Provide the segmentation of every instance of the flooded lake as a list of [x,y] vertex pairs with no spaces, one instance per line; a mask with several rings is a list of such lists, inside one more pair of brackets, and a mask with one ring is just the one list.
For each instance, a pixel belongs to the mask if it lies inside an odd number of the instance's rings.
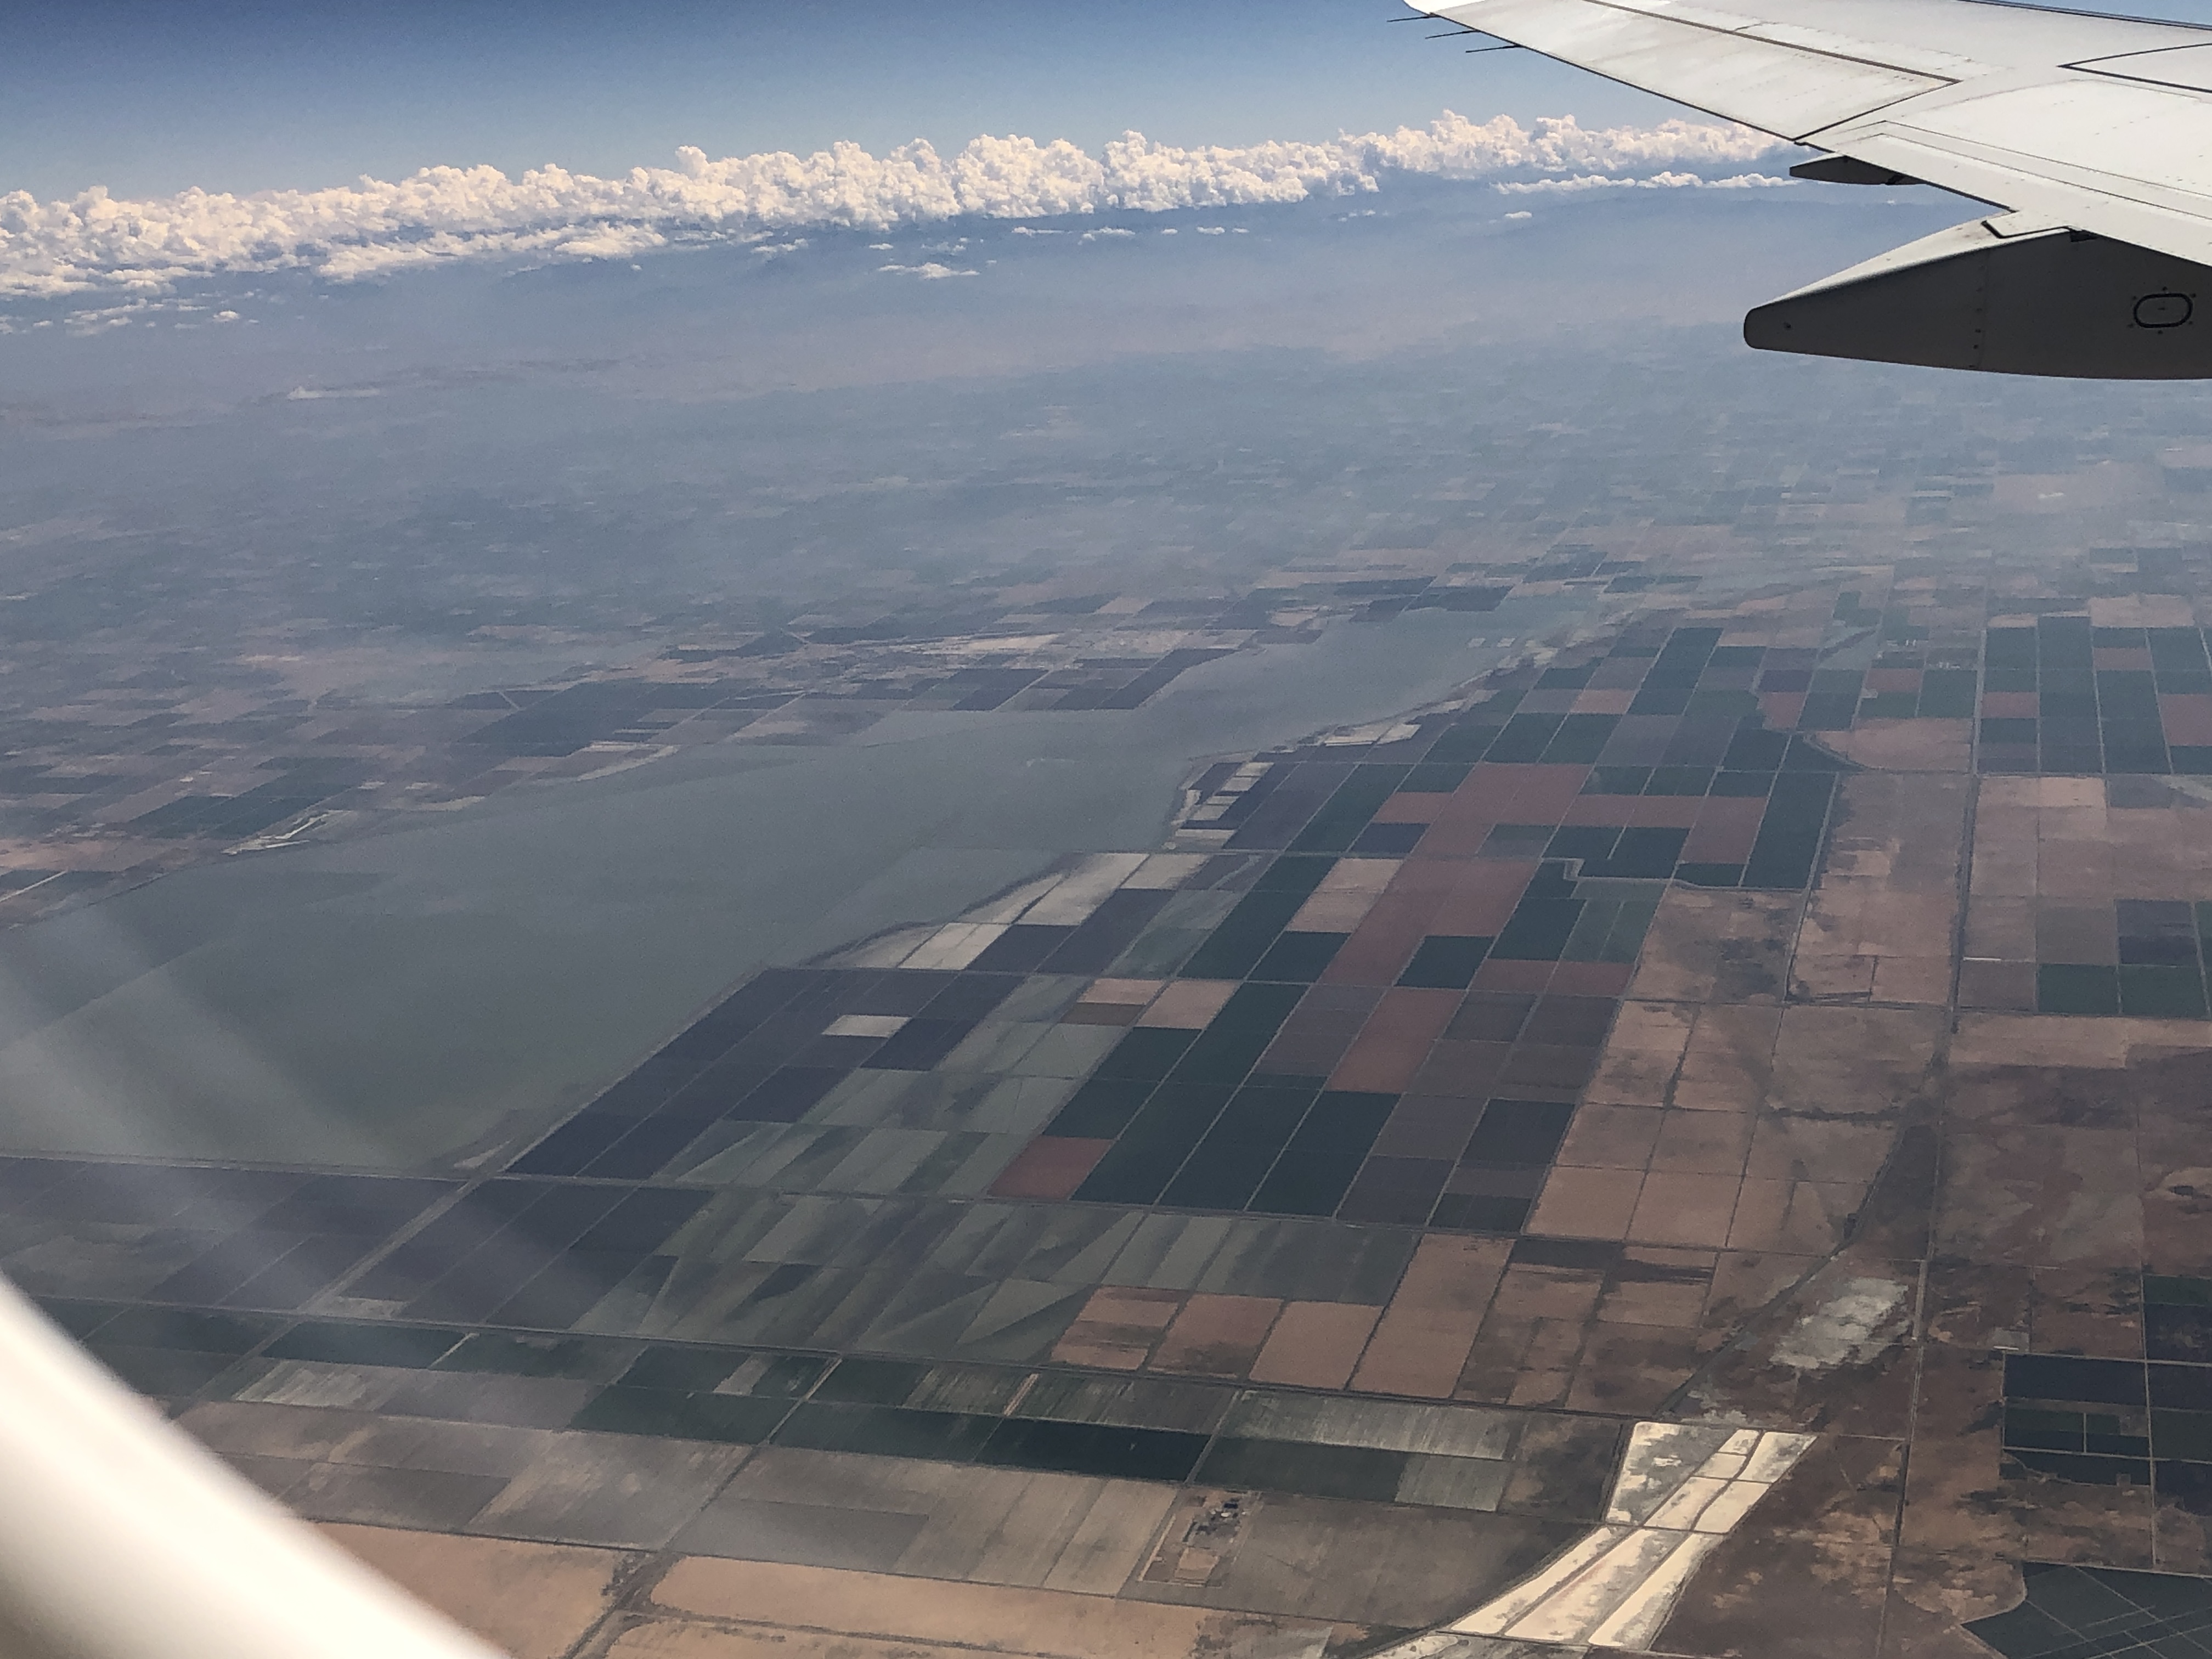
[[1157,846],[1183,781],[1199,761],[1269,747],[1328,726],[1372,720],[1442,696],[1497,659],[1469,635],[1541,632],[1584,602],[1574,597],[1516,602],[1492,617],[1428,611],[1334,628],[1315,644],[1270,646],[1202,665],[1134,712],[896,714],[841,746],[706,748],[605,778],[519,790],[456,813],[348,842],[231,857],[53,921],[0,934],[0,1147],[155,1157],[401,1167],[469,1163],[582,1102],[750,969],[805,958],[890,925],[946,918],[1066,853]]

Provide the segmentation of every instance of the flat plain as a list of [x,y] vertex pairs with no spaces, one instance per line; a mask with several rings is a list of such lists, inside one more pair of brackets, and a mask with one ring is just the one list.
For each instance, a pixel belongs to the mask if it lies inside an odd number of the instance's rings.
[[1158,717],[1220,664],[1449,624],[1480,647],[1462,683],[1406,708],[1199,762],[1127,844],[1065,851],[978,895],[745,974],[596,1089],[409,1163],[16,1154],[0,1162],[0,1270],[192,1434],[344,1545],[520,1655],[1409,1654],[1478,1659],[1615,1649],[1697,1656],[2198,1654],[2212,1608],[2212,1243],[2203,1146],[2212,939],[2212,564],[2192,454],[2130,428],[2072,442],[1998,406],[1897,399],[1887,429],[1833,442],[1780,485],[1741,427],[1682,436],[1620,416],[1622,375],[1591,374],[1565,434],[1510,407],[1455,459],[1287,550],[1249,526],[1204,556],[1000,563],[939,605],[911,566],[747,615],[708,606],[564,635],[578,661],[388,698],[311,690],[326,647],[148,661],[174,618],[142,617],[4,712],[16,921],[38,927],[184,866],[325,848],[710,754],[863,746],[902,719]]

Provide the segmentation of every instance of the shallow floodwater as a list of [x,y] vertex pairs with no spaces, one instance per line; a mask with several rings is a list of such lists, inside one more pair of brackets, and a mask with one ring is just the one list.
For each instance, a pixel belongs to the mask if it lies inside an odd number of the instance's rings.
[[579,1104],[751,969],[801,960],[886,926],[947,917],[1066,853],[1154,847],[1193,764],[1418,706],[1492,665],[1496,652],[1468,647],[1470,635],[1536,632],[1567,616],[1565,600],[1522,601],[1490,617],[1419,611],[1384,623],[1340,625],[1313,645],[1270,647],[1204,664],[1135,712],[897,714],[842,746],[777,749],[726,744],[599,780],[517,791],[450,816],[342,843],[230,857],[54,921],[0,935],[0,1148],[384,1167],[465,1164]]

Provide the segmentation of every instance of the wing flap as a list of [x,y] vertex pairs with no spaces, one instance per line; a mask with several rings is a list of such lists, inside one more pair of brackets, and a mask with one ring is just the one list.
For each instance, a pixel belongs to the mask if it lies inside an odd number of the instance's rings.
[[[2018,158],[2029,169],[2063,177],[2060,169],[2099,189],[2130,184],[2202,201],[2212,200],[2212,101],[2188,91],[2079,76],[2002,90],[1888,114],[1898,126],[1936,138],[1963,141]],[[1830,135],[1845,141],[1846,130]]]
[[2122,79],[2212,93],[2212,46],[2195,46],[2118,55],[2082,60],[2068,67]]
[[1899,109],[1820,135],[1821,144],[1934,185],[2181,258],[2212,264],[2212,101],[2150,87],[2075,79],[2008,89],[1931,107]]

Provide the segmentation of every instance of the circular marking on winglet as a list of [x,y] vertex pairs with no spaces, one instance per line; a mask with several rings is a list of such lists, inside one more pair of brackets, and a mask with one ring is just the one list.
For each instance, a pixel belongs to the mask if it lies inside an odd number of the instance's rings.
[[2149,329],[2167,329],[2182,325],[2191,321],[2193,307],[2192,297],[2178,292],[2166,291],[2143,295],[2136,301],[2132,316],[2136,325]]

